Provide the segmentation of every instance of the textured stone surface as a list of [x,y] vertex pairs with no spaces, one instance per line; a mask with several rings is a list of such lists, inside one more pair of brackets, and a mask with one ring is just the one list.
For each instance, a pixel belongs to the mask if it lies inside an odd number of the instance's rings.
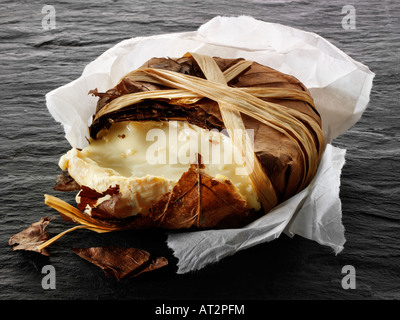
[[[283,0],[266,2],[253,0],[235,1],[88,1],[83,5],[76,1],[44,2],[2,1],[0,13],[0,83],[2,102],[0,106],[0,204],[0,299],[162,299],[166,298],[251,299],[400,299],[400,246],[399,219],[400,164],[398,156],[400,149],[398,86],[400,79],[400,4],[395,1],[359,1],[352,3],[356,9],[356,30],[344,30],[341,26],[343,1],[308,2]],[[64,237],[50,248],[50,258],[24,252],[11,252],[7,242],[10,237],[44,216],[57,216],[47,231],[53,236],[71,226],[43,203],[43,193],[58,194],[52,190],[58,171],[57,160],[69,147],[61,127],[49,115],[45,105],[45,93],[78,78],[86,64],[123,39],[170,32],[193,31],[216,15],[250,15],[261,20],[280,23],[320,34],[355,59],[367,65],[376,75],[369,105],[361,120],[345,134],[334,141],[334,145],[347,149],[346,162],[342,177],[341,195],[347,242],[344,251],[336,256],[327,248],[299,237],[289,238],[284,236],[272,242],[246,250],[193,274],[176,275],[175,259],[165,244],[166,234],[161,231],[134,231],[101,235],[86,230],[78,230]],[[137,247],[170,259],[168,266],[154,272],[119,282],[106,278],[101,270],[75,255],[70,248],[114,244]],[[54,265],[56,272],[56,290],[44,290],[41,285],[43,265]],[[47,30],[42,29],[42,6],[52,4],[56,10],[56,29]],[[356,289],[343,290],[341,283],[343,265],[353,265],[356,271]]]

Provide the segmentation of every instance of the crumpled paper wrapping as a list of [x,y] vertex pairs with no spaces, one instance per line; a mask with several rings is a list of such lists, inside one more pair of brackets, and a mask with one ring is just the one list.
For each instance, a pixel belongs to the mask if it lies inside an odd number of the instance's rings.
[[126,73],[137,68],[152,57],[179,57],[188,52],[194,52],[226,58],[243,58],[255,61],[296,77],[308,87],[322,118],[323,131],[328,143],[316,175],[311,184],[301,192],[275,208],[268,214],[240,229],[210,230],[190,232],[175,232],[168,235],[167,243],[178,259],[178,274],[196,270],[249,247],[278,238],[283,233],[291,236],[298,235],[330,247],[337,254],[343,249],[345,241],[339,192],[341,170],[345,161],[345,150],[333,146],[329,143],[335,138],[346,131],[358,121],[368,104],[374,74],[364,65],[354,60],[326,40],[314,33],[306,32],[283,25],[260,21],[248,16],[232,17],[224,17],[218,16],[203,25],[196,31],[127,39],[114,46],[85,67],[81,77],[70,83],[46,94],[47,107],[54,119],[63,125],[67,139],[72,147],[82,148],[87,145],[88,132],[87,127],[95,111],[97,99],[87,94],[89,90],[97,88],[101,93],[114,86]]

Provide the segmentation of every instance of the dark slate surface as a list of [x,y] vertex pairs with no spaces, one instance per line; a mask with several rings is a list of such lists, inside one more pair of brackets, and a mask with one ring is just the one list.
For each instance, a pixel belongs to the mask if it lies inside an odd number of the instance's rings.
[[[324,1],[316,2],[281,0],[271,1],[248,0],[240,1],[127,1],[73,1],[32,2],[3,0],[0,4],[0,89],[2,100],[0,107],[0,198],[1,204],[0,227],[0,299],[61,299],[266,299],[400,299],[399,170],[399,91],[400,6],[398,1]],[[334,141],[334,145],[348,149],[342,177],[341,195],[347,242],[343,252],[336,257],[330,249],[300,237],[289,238],[284,236],[272,242],[256,246],[196,272],[182,275],[176,274],[176,261],[165,243],[166,235],[163,231],[141,232],[133,231],[101,235],[88,231],[75,231],[52,245],[50,258],[27,252],[11,252],[7,242],[10,237],[43,216],[58,216],[51,224],[50,234],[54,235],[71,226],[43,203],[43,193],[58,194],[52,190],[58,170],[57,160],[69,147],[61,127],[48,114],[45,104],[46,93],[79,77],[85,65],[109,48],[126,38],[171,32],[192,31],[216,15],[250,15],[261,20],[280,23],[320,34],[355,59],[367,65],[376,75],[368,108],[361,120],[345,134]],[[102,271],[74,254],[70,247],[101,245],[109,244],[134,246],[171,259],[168,267],[139,277],[118,282],[106,277]],[[356,30],[342,29],[342,8],[347,3],[356,8]],[[42,289],[42,266],[51,264],[56,269],[56,290]],[[42,28],[42,6],[52,4],[56,10],[56,28],[48,31]],[[356,289],[342,289],[342,268],[350,264],[356,269]]]

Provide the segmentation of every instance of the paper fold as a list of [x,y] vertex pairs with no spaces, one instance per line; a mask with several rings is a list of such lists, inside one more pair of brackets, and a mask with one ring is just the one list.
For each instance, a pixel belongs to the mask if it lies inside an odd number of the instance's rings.
[[[296,77],[309,88],[322,119],[323,131],[328,143],[347,130],[357,122],[367,106],[374,75],[365,65],[357,62],[317,34],[303,31],[282,25],[260,21],[247,16],[238,17],[216,17],[200,27],[197,31],[159,35],[125,40],[108,50],[95,60],[86,66],[80,78],[47,94],[46,99],[48,110],[54,118],[63,125],[67,139],[73,147],[82,148],[86,146],[88,134],[87,128],[96,107],[96,99],[88,95],[89,90],[97,88],[102,92],[114,86],[127,72],[137,68],[152,57],[179,57],[188,52],[195,52],[225,58],[243,58],[255,61]],[[339,194],[341,169],[345,161],[345,151],[328,144],[316,176],[309,187],[285,202],[266,215],[242,229],[177,233],[171,233],[168,237],[168,245],[173,251],[178,260],[179,273],[196,270],[221,259],[238,251],[279,237],[282,232],[289,235],[299,235],[332,248],[335,253],[340,253],[345,242],[344,229],[341,220],[341,205]]]

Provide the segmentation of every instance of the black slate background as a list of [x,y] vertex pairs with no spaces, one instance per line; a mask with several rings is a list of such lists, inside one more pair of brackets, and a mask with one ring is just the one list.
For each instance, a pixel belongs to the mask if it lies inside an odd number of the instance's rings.
[[[137,300],[160,299],[286,299],[391,300],[400,298],[399,163],[400,140],[399,127],[400,37],[399,28],[400,4],[395,1],[326,1],[315,2],[282,0],[270,1],[253,0],[235,1],[91,1],[35,1],[1,1],[0,6],[0,212],[0,300],[46,300],[128,299]],[[345,134],[334,141],[334,145],[347,149],[346,162],[342,175],[341,196],[346,240],[345,249],[336,257],[329,248],[297,236],[291,239],[284,235],[273,242],[258,245],[196,272],[180,275],[176,274],[176,260],[165,244],[166,234],[162,231],[132,231],[101,235],[82,230],[71,233],[53,244],[50,258],[27,252],[12,252],[7,243],[9,238],[43,216],[57,216],[48,229],[52,236],[71,226],[43,203],[43,193],[61,196],[52,190],[58,170],[58,158],[70,148],[61,127],[47,112],[45,101],[46,93],[79,77],[85,65],[118,42],[127,38],[174,32],[193,31],[216,15],[250,15],[261,20],[280,23],[320,34],[353,58],[367,65],[376,75],[369,105],[361,120]],[[70,247],[104,245],[109,244],[138,247],[168,258],[171,262],[166,268],[131,279],[124,279],[120,282],[107,278],[101,270],[75,255]],[[56,268],[56,290],[44,290],[41,285],[43,266],[49,264]],[[342,7],[349,4],[356,8],[356,30],[343,30],[342,25]],[[42,8],[47,3],[56,8],[56,28],[48,31],[42,28]],[[353,265],[356,271],[356,289],[343,290],[341,283],[343,276],[341,270],[344,265]]]

